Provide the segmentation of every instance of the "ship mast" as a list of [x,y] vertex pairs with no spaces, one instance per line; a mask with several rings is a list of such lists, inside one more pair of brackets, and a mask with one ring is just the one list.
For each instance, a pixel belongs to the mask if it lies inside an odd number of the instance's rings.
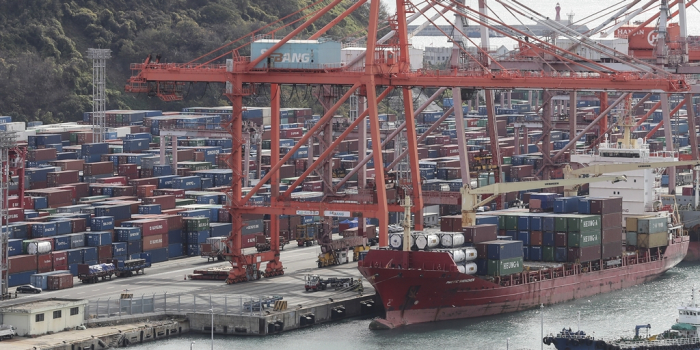
[[403,225],[404,229],[403,242],[403,251],[410,251],[410,241],[411,219],[411,209],[412,205],[410,196],[406,195],[405,199],[401,205],[404,209],[404,220]]

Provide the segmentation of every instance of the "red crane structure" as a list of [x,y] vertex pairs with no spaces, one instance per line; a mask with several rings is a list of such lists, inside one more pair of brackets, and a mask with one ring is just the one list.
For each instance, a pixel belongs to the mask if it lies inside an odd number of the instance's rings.
[[[493,90],[518,89],[617,91],[643,91],[682,92],[689,89],[683,77],[652,70],[647,67],[635,72],[622,72],[589,60],[539,39],[529,42],[523,40],[524,34],[495,28],[501,22],[487,14],[486,0],[479,0],[479,9],[473,9],[456,0],[449,1],[427,0],[420,9],[409,0],[396,0],[396,14],[388,19],[392,33],[378,40],[380,0],[359,0],[308,39],[315,40],[361,6],[369,6],[370,13],[364,66],[358,59],[346,65],[320,65],[313,69],[281,69],[269,64],[271,55],[342,2],[342,0],[327,0],[314,3],[315,9],[305,16],[304,21],[263,53],[241,57],[239,46],[209,60],[202,58],[184,64],[147,62],[131,65],[132,75],[126,87],[127,92],[155,94],[165,101],[182,99],[182,87],[187,82],[217,83],[226,84],[226,95],[233,104],[233,118],[224,127],[230,134],[233,144],[229,165],[233,171],[229,209],[234,227],[228,240],[231,266],[227,282],[234,283],[257,278],[262,274],[267,277],[284,274],[279,252],[279,215],[292,215],[347,216],[379,219],[379,246],[388,245],[388,213],[405,211],[398,203],[388,203],[382,145],[405,129],[408,147],[401,157],[408,157],[411,178],[403,184],[414,205],[413,211],[419,219],[425,200],[421,189],[416,124],[412,87],[454,89],[455,106],[462,106],[460,89],[487,90],[488,126],[493,152],[499,148],[493,105]],[[432,22],[426,14],[431,9],[443,14],[449,12],[514,38],[524,45],[544,51],[558,62],[555,69],[545,62],[533,68],[501,64],[489,56],[486,45],[476,57],[468,53],[464,46],[455,44],[453,66],[445,70],[410,70],[408,21],[423,17]],[[333,186],[325,186],[325,198],[320,202],[304,202],[292,200],[291,193],[312,171],[323,168],[345,137],[356,128],[362,127],[367,119],[369,124],[372,153],[359,163],[358,168],[370,160],[374,160],[376,189],[356,194],[335,193]],[[242,126],[243,98],[254,93],[262,84],[269,84],[271,92],[271,169],[247,194],[243,193],[242,146],[244,142]],[[342,95],[327,105],[326,112],[316,124],[308,130],[287,154],[280,154],[280,85],[302,84],[341,87]],[[313,136],[326,141],[325,149],[314,163],[285,191],[279,190],[280,167]],[[241,246],[242,218],[243,214],[270,214],[271,251],[244,255]],[[405,122],[383,141],[378,118],[378,104],[393,90],[401,90]],[[344,132],[334,140],[330,139],[330,122],[334,114],[354,93],[366,99],[367,106]],[[255,205],[248,201],[266,182],[271,184],[272,202],[265,206]],[[468,171],[464,134],[458,138],[460,157]],[[459,130],[462,117],[461,108],[454,108]],[[327,184],[332,184],[329,171],[320,170]],[[597,124],[607,114],[601,113],[592,124]],[[462,173],[468,187],[469,172]],[[500,157],[494,156],[495,165],[500,166]],[[436,124],[450,116],[449,110]],[[545,161],[551,163],[547,148]],[[213,62],[226,58],[226,64]],[[455,32],[467,37],[458,27]],[[255,40],[255,32],[246,38]],[[418,220],[416,229],[423,229]],[[570,143],[581,137],[580,132]]]

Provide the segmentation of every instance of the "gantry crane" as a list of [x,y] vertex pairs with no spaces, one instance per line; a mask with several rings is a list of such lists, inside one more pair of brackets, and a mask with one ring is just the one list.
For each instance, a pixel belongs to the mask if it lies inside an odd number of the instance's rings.
[[[486,14],[485,0],[479,0],[479,11],[464,6],[462,1],[428,1],[426,6],[420,9],[409,0],[396,0],[396,15],[388,19],[392,31],[387,37],[377,40],[379,20],[379,0],[369,1],[370,13],[364,67],[358,66],[358,59],[345,66],[320,66],[314,69],[280,69],[273,67],[271,55],[343,1],[331,0],[329,4],[306,15],[307,20],[262,53],[247,57],[237,48],[208,61],[181,64],[145,62],[131,65],[132,76],[125,88],[127,92],[154,94],[165,100],[181,99],[182,87],[187,82],[217,83],[226,84],[226,96],[233,102],[232,120],[224,126],[230,132],[233,142],[232,152],[228,162],[233,171],[229,209],[234,227],[228,241],[232,266],[227,283],[242,282],[259,276],[261,264],[266,262],[265,277],[283,274],[279,253],[279,228],[278,215],[307,215],[378,218],[379,245],[388,245],[388,211],[404,211],[398,204],[388,204],[384,187],[385,181],[377,105],[394,89],[400,90],[404,101],[405,129],[408,142],[407,154],[411,170],[410,193],[416,216],[420,215],[423,205],[418,159],[418,147],[412,87],[442,88],[447,87],[490,90],[536,87],[561,90],[591,90],[658,91],[675,92],[689,90],[683,77],[657,72],[621,72],[572,54],[565,56],[553,49],[553,54],[577,69],[569,69],[565,72],[511,69],[501,66],[492,70],[488,53],[480,48],[482,58],[473,60],[482,68],[477,70],[454,67],[449,71],[411,70],[409,58],[409,35],[407,31],[407,16],[416,19],[434,7],[449,11],[493,29],[497,20]],[[280,84],[340,85],[344,92],[340,98],[327,108],[326,112],[316,124],[308,130],[288,153],[281,156],[279,150],[279,133],[271,132],[271,169],[246,195],[242,195],[242,124],[243,98],[256,92],[259,85],[269,84],[272,110],[271,129],[275,131],[280,129]],[[346,195],[319,202],[299,202],[291,200],[291,193],[315,169],[333,154],[335,149],[349,133],[369,118],[373,158],[376,167],[375,180],[377,186],[376,199],[366,200]],[[367,100],[367,108],[358,117],[284,193],[279,190],[279,169],[301,147],[306,145],[311,137],[327,125],[337,110],[354,93]],[[271,251],[247,255],[242,254],[241,239],[242,214],[270,214]],[[358,0],[308,39],[315,40],[369,0]],[[251,205],[248,200],[267,182],[271,183],[272,202],[264,207]],[[465,139],[460,137],[460,157],[466,160]],[[495,130],[495,120],[490,112],[489,129]],[[491,133],[493,143],[497,146],[497,134]],[[462,48],[458,52],[464,57],[469,54]],[[222,58],[226,58],[226,63],[211,63]],[[574,62],[570,57],[580,58],[584,63]],[[492,101],[486,103],[493,108]],[[549,48],[559,49],[550,44]]]

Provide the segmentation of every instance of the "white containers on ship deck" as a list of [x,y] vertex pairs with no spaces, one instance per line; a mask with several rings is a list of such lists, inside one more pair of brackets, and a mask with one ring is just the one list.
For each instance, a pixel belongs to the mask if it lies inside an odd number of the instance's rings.
[[445,232],[440,234],[441,239],[440,242],[441,246],[446,248],[455,247],[459,247],[463,245],[465,241],[464,235],[461,233],[453,233]]
[[415,235],[415,241],[416,247],[420,250],[424,250],[438,247],[440,243],[440,237],[436,234],[421,233]]
[[[404,232],[399,232],[401,233],[393,233],[389,234],[389,246],[393,249],[402,249],[403,247],[403,238]],[[413,247],[415,244],[415,238],[412,234],[410,237],[409,248]]]
[[465,262],[474,261],[477,257],[477,252],[476,248],[470,247],[465,247],[461,248],[445,249],[440,250],[440,251],[449,253],[452,257],[455,263],[459,264]]
[[461,273],[466,274],[475,274],[477,270],[477,266],[476,263],[470,262],[467,263],[462,265],[463,264],[457,264],[458,271]]

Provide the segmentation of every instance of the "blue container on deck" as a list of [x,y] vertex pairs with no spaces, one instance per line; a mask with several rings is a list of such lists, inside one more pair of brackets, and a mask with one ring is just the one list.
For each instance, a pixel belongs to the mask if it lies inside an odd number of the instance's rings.
[[60,218],[58,219],[52,220],[56,225],[56,235],[59,235],[70,234],[72,230],[71,226],[71,222]]
[[119,256],[113,256],[113,259],[120,260],[118,261],[123,261],[128,260],[128,257],[125,255],[121,255]]
[[142,243],[141,239],[136,241],[128,241],[127,244],[127,255],[131,255],[141,253],[142,251]]
[[114,242],[116,243],[112,243],[112,253],[113,257],[118,256],[122,256],[127,254],[127,243],[125,242]]
[[528,231],[518,231],[516,240],[522,241],[523,243],[523,245],[530,245],[530,232]]
[[530,217],[528,216],[520,216],[518,217],[517,226],[518,230],[525,230],[529,231],[530,229]]
[[95,217],[91,218],[91,230],[98,231],[109,230],[113,230],[114,228],[114,217],[110,216],[101,216],[99,217]]
[[579,197],[563,197],[555,199],[554,204],[554,213],[573,213],[578,211],[579,203]]
[[555,250],[555,261],[558,262],[566,262],[568,257],[568,248],[564,247],[556,247]]
[[140,205],[138,209],[139,209],[139,214],[161,214],[161,205],[159,204],[150,204],[146,205]]
[[189,210],[182,212],[178,213],[183,217],[205,217],[209,218],[211,217],[211,213],[209,209],[197,209],[193,210]]
[[183,256],[183,248],[182,244],[169,244],[168,247],[168,258],[170,259],[179,257]]
[[206,231],[188,232],[187,237],[187,243],[189,244],[193,244],[206,243],[206,239],[210,237],[210,234],[208,230],[204,230]]
[[36,145],[39,146],[45,146],[49,144],[54,144],[61,143],[61,138],[62,138],[60,134],[42,134],[40,135],[36,135]]
[[546,231],[544,232],[543,233],[543,246],[555,246],[555,238],[556,236],[554,232]]
[[522,249],[523,259],[527,261],[530,260],[529,255],[529,247],[524,245]]
[[115,230],[116,237],[116,241],[120,242],[137,241],[141,239],[141,233],[139,227],[116,227]]
[[120,205],[108,205],[95,207],[95,216],[101,217],[102,216],[112,216],[116,220],[123,220],[131,218],[131,209],[129,204]]
[[581,214],[590,214],[590,203],[591,197],[588,197],[584,198],[579,198],[578,205],[578,213]]
[[136,139],[145,139],[149,141],[149,143],[152,139],[152,135],[149,133],[133,133],[131,134],[127,134],[126,137],[127,140]]
[[163,262],[168,260],[168,248],[159,248],[161,249],[157,249],[143,252],[141,255],[145,260],[145,256],[150,255],[151,263],[156,263]]
[[66,235],[70,237],[70,244],[71,244],[70,248],[73,249],[80,248],[85,246],[85,238],[84,233],[77,233],[68,235]]
[[[38,212],[37,212],[33,210],[24,210],[24,213],[25,219],[35,218],[39,216]],[[70,232],[70,231],[71,230],[67,231]]]
[[553,193],[532,193],[530,197],[530,199],[539,199],[541,202],[541,207],[544,211],[545,210],[553,209],[555,199],[559,197],[559,194]]
[[32,271],[22,272],[8,275],[8,286],[11,287],[28,284],[30,284],[31,280],[31,276],[37,272],[34,270]]
[[543,248],[540,246],[530,246],[529,249],[529,260],[534,261],[542,261],[543,259]]
[[71,249],[71,236],[65,235],[61,235],[63,236],[58,236],[54,237],[54,241],[53,250],[56,251]]
[[497,241],[493,241],[485,242],[487,245],[487,258],[491,260],[503,260],[512,258],[521,257],[522,253],[523,241],[505,241],[499,240]]
[[173,180],[179,176],[175,175],[164,175],[166,176],[162,176],[158,177],[158,186],[156,186],[160,189],[165,188],[173,188]]
[[229,235],[232,230],[232,224],[230,223],[210,223],[210,237],[220,237],[229,236]]
[[103,154],[109,154],[109,145],[106,143],[91,143],[87,144],[81,144],[81,154],[83,157],[88,156],[93,156],[97,155],[98,159]]
[[221,204],[219,203],[218,203],[219,197],[216,193],[211,195],[200,195],[196,197],[196,203],[199,204]]
[[32,238],[39,238],[55,236],[56,234],[56,222],[39,222],[32,224]]
[[530,217],[530,230],[533,231],[542,231],[542,217],[536,216],[538,217]]
[[76,249],[71,249],[66,251],[67,253],[67,262],[69,265],[72,264],[78,264],[83,263],[83,248],[80,248]]
[[153,176],[155,177],[172,175],[172,167],[169,165],[154,165],[153,168]]
[[202,177],[201,180],[201,187],[203,190],[206,189],[213,187],[214,187],[214,182],[212,178],[208,178]]
[[475,260],[474,260],[477,266],[477,274],[480,275],[484,275],[487,273],[488,261],[487,259],[477,259]]
[[187,177],[179,177],[173,179],[173,188],[178,189],[190,190],[201,189],[201,178],[198,176],[189,176]]
[[8,240],[8,256],[11,256],[22,255],[23,251],[23,240],[21,239],[12,239]]
[[81,262],[82,263],[71,264],[69,265],[69,269],[70,273],[74,276],[77,276],[78,274],[78,265],[83,263]]
[[172,231],[168,231],[168,243],[171,244],[182,244],[186,242],[186,238],[183,235],[182,230],[170,230]]
[[16,239],[28,239],[29,237],[29,232],[28,225],[23,223],[17,223],[9,225],[11,238]]
[[545,216],[543,217],[542,218],[542,231],[554,231],[555,225],[555,218],[552,216]]
[[34,205],[34,209],[38,210],[39,209],[44,209],[48,207],[47,197],[34,197],[32,198]]
[[[95,247],[112,244],[111,232],[92,232],[85,234],[86,240],[86,246],[91,247]],[[91,260],[96,260],[94,259],[88,259]]]
[[510,237],[512,240],[516,240],[518,235],[517,230],[506,230],[505,232],[506,236]]
[[124,140],[123,143],[123,152],[128,153],[137,152],[141,151],[146,150],[149,148],[149,140],[143,139],[131,139],[129,140]]
[[662,175],[661,180],[661,186],[668,186],[669,184],[669,176],[667,175]]
[[190,256],[196,256],[200,255],[199,249],[199,245],[197,244],[188,244],[187,246],[186,244],[187,250],[187,254]]
[[83,252],[83,263],[87,263],[89,261],[96,261],[98,260],[97,249],[96,247],[84,247],[86,248],[82,248]]

